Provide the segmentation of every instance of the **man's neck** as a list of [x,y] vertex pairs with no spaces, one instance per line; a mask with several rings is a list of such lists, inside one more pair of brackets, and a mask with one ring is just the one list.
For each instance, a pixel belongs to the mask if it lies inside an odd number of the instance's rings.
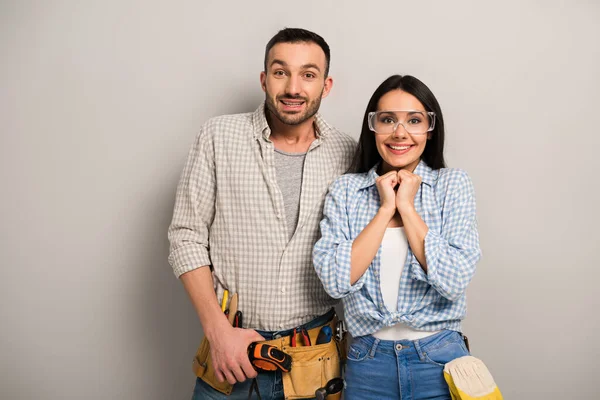
[[315,118],[312,117],[298,125],[291,125],[285,124],[268,112],[265,114],[271,130],[270,140],[274,143],[275,148],[286,152],[297,153],[302,153],[307,151],[311,144],[316,138],[315,128],[314,124]]

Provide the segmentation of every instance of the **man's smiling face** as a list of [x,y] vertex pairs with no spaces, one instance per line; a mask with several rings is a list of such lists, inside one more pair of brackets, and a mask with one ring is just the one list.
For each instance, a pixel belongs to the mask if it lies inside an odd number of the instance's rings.
[[331,88],[332,82],[331,78],[325,77],[326,59],[324,52],[317,44],[309,42],[301,42],[297,43],[278,43],[270,50],[267,65],[267,71],[261,73],[261,84],[266,96],[266,107],[273,115],[283,123],[289,125],[298,125],[314,116],[317,112],[320,106],[321,99],[327,96]]

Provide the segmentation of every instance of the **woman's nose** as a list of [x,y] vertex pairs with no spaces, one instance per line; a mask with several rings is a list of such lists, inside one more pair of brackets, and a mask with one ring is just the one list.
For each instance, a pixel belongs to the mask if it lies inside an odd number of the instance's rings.
[[407,136],[408,134],[402,123],[398,122],[396,127],[393,133],[393,137],[403,138]]

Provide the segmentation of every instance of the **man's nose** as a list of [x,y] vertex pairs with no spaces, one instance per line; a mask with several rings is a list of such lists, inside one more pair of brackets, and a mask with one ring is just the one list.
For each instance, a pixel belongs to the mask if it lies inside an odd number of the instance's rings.
[[300,85],[297,77],[292,76],[288,79],[286,87],[286,93],[289,94],[294,95],[298,95],[300,92]]

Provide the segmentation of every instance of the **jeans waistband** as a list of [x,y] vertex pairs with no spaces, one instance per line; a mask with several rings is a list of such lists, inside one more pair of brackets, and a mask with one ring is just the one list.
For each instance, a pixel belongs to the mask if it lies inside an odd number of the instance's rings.
[[[308,330],[324,325],[330,321],[335,315],[335,309],[331,308],[328,312],[304,324],[297,327],[298,328],[304,328]],[[290,336],[293,332],[294,328],[280,331],[264,331],[258,330],[256,331],[266,339],[264,340],[271,340],[279,337]]]
[[396,341],[379,339],[371,335],[367,335],[355,338],[354,340],[362,342],[370,349],[369,351],[372,355],[377,350],[386,353],[393,354],[398,347],[399,344],[401,349],[413,349],[419,352],[421,347],[426,347],[437,341],[456,340],[462,340],[462,336],[460,332],[449,330],[442,330],[442,331],[422,339],[414,340],[400,340]]

